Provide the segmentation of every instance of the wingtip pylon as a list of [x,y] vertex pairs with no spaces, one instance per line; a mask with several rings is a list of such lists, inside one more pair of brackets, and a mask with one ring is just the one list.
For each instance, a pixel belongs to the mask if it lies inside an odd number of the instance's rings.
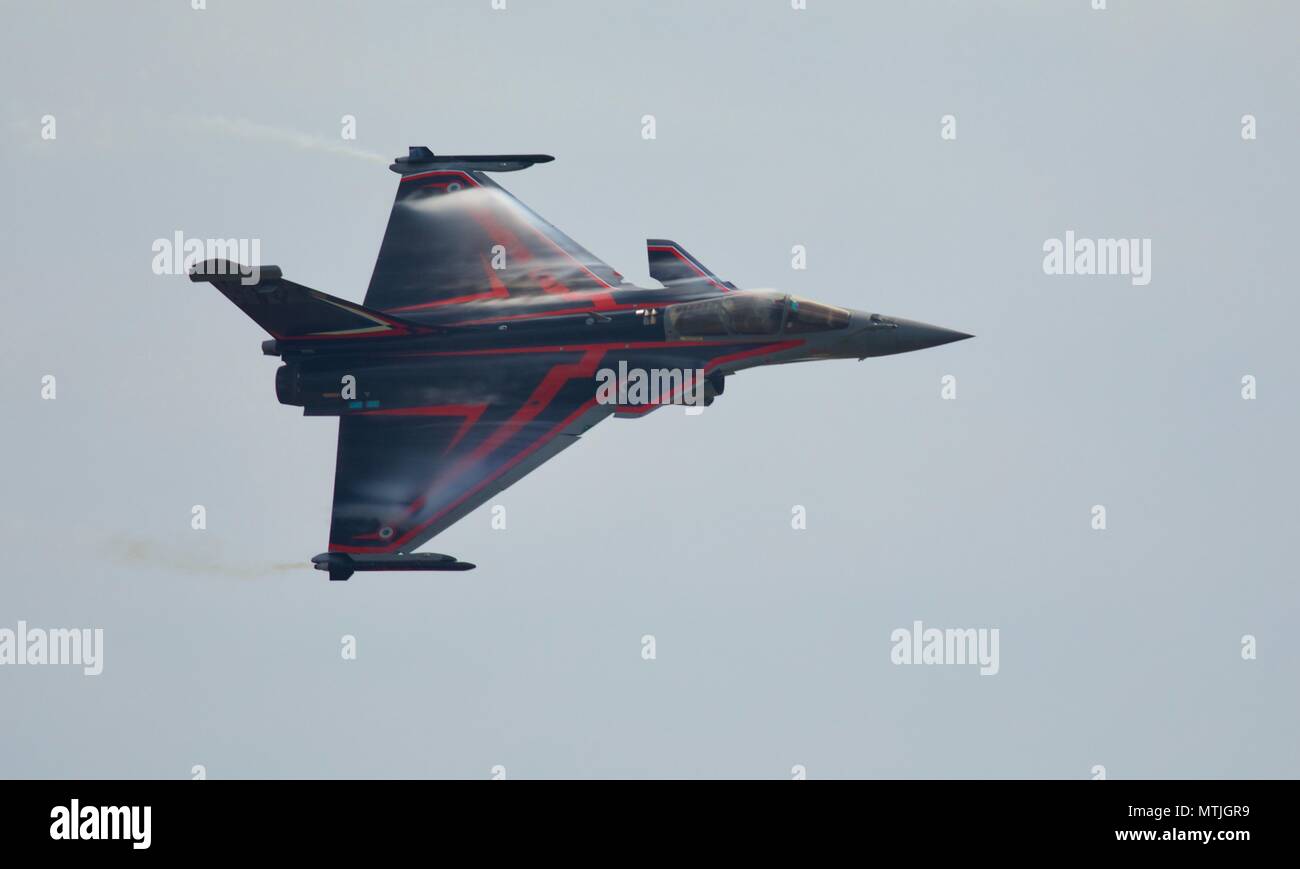
[[470,169],[496,172],[517,171],[539,163],[547,163],[555,159],[552,155],[542,154],[478,155],[437,155],[428,146],[410,146],[407,155],[396,157],[389,169],[402,175],[439,168]]

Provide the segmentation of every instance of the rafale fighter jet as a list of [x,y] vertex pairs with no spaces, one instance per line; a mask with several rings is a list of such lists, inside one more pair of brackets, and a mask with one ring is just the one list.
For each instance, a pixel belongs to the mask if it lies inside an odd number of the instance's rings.
[[[389,167],[402,177],[364,303],[359,305],[286,280],[279,269],[211,260],[195,266],[190,279],[211,283],[271,335],[262,352],[284,360],[274,379],[278,399],[311,415],[340,418],[329,551],[311,560],[334,580],[345,580],[358,570],[462,570],[474,567],[451,556],[412,551],[572,444],[591,427],[611,415],[636,417],[668,403],[711,403],[731,373],[756,366],[834,358],[867,358],[933,347],[971,336],[922,323],[845,309],[777,292],[741,290],[716,276],[674,241],[653,239],[647,243],[650,273],[663,288],[638,288],[494,183],[486,173],[519,170],[554,159],[545,155],[437,156],[426,147],[413,147]],[[626,389],[629,372],[671,372],[662,391]]]

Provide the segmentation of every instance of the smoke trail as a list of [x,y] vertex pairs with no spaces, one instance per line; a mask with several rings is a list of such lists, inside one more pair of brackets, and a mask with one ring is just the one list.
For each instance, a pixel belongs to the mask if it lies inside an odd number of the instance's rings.
[[126,567],[152,569],[189,576],[218,576],[237,579],[259,579],[271,572],[304,571],[311,570],[311,565],[305,562],[284,563],[280,562],[264,565],[248,562],[237,563],[223,557],[220,551],[209,546],[193,547],[180,547],[132,537],[116,537],[108,540],[105,549],[114,564]]
[[198,130],[220,133],[249,141],[256,141],[289,146],[297,149],[344,156],[387,165],[391,159],[377,153],[356,148],[339,141],[334,141],[321,137],[292,130],[254,122],[247,120],[216,115],[212,116],[191,116],[186,120]]

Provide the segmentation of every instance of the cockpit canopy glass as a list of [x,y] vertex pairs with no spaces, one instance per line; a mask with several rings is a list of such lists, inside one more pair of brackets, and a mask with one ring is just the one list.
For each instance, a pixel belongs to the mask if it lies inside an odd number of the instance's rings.
[[850,320],[850,313],[843,309],[796,297],[791,297],[789,303],[790,312],[785,325],[785,333],[796,334],[825,331],[842,328],[848,325]]
[[776,335],[781,327],[786,308],[786,297],[748,294],[738,294],[724,299],[722,303],[731,331],[736,334],[761,336]]
[[691,338],[696,337],[723,336],[728,334],[721,303],[715,300],[671,306],[666,309],[666,322],[668,329],[679,337]]
[[843,328],[849,324],[851,314],[843,309],[795,297],[769,292],[741,292],[724,297],[669,306],[666,310],[667,326],[670,334],[679,339],[696,339],[729,335],[775,337],[783,331],[790,334],[803,334]]

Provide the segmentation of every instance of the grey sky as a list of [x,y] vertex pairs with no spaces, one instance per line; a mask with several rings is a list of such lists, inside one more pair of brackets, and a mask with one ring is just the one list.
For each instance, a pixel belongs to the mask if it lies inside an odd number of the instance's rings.
[[[6,317],[0,333],[4,416],[1,625],[104,628],[105,672],[90,679],[75,668],[0,666],[0,776],[185,777],[200,763],[211,776],[469,776],[668,776],[812,777],[1087,777],[1098,763],[1113,777],[1300,776],[1296,567],[1296,241],[1300,10],[1286,2],[1042,2],[807,2],[556,2],[265,3],[6,4],[0,51]],[[254,238],[291,280],[360,301],[397,183],[383,163],[413,143],[450,153],[551,152],[557,162],[497,178],[521,199],[634,281],[647,285],[644,238],[674,238],[726,279],[973,332],[978,339],[905,356],[744,372],[708,412],[609,421],[502,496],[509,529],[492,531],[486,506],[426,546],[480,564],[468,574],[364,575],[333,585],[305,562],[326,547],[336,424],[277,404],[260,330],[209,287],[151,273],[152,241],[173,236]],[[890,664],[890,632],[920,619],[929,627],[998,627],[1001,672]],[[1072,229],[1081,236],[1151,238],[1153,278],[1045,276],[1041,245]],[[190,530],[191,505],[206,505],[209,530]],[[790,269],[791,245],[807,245],[808,270]],[[940,116],[957,116],[957,140],[940,140]],[[341,635],[357,637],[358,660],[340,660]],[[958,378],[958,400],[939,399],[942,375]],[[57,375],[57,400],[40,400],[42,375]],[[1090,529],[1092,505],[1107,506],[1108,530]],[[641,660],[641,635],[657,637],[657,661]],[[357,142],[338,136],[344,114],[357,117]],[[807,531],[790,529],[791,506],[807,507]],[[1258,660],[1241,659],[1242,635],[1258,638]],[[1241,139],[1244,113],[1257,116],[1258,140]],[[640,138],[642,115],[656,115],[658,139]],[[1240,398],[1245,374],[1258,378],[1258,400]],[[41,140],[44,114],[56,116],[57,139]]]

